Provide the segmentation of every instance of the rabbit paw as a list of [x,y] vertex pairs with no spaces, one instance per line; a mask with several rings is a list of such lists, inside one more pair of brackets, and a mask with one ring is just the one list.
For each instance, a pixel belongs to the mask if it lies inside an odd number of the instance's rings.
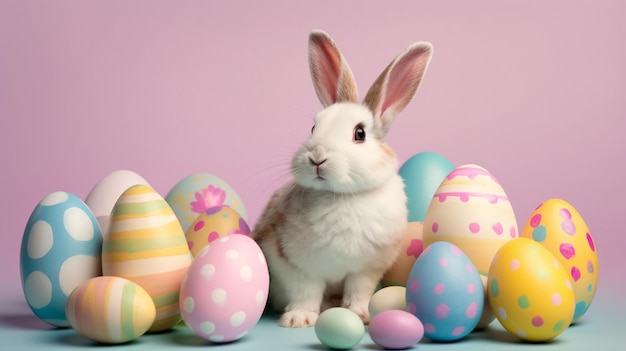
[[360,305],[353,304],[351,305],[344,305],[343,307],[348,309],[350,310],[359,316],[365,325],[368,325],[370,321],[370,317],[369,312],[367,306],[364,307]]
[[319,314],[315,312],[311,311],[303,310],[293,310],[284,313],[281,317],[279,323],[281,327],[300,328],[310,327],[314,326],[318,318]]

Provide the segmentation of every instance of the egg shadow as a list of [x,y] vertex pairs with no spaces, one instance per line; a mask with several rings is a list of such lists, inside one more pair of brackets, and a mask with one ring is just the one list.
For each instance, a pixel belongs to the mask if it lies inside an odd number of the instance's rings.
[[192,333],[183,332],[181,333],[173,333],[168,336],[169,341],[173,344],[190,347],[204,347],[211,346],[211,342]]
[[89,347],[116,347],[129,345],[135,343],[134,341],[132,342],[120,344],[110,344],[100,343],[92,340],[77,333],[73,333],[71,334],[65,334],[58,337],[58,341],[59,343],[69,347],[78,347],[82,348]]
[[334,350],[330,348],[329,348],[324,345],[320,343],[315,343],[317,344],[310,344],[306,346],[307,349],[321,351],[325,351]]
[[[386,350],[386,349],[382,347],[377,345],[374,343],[369,343],[371,344],[361,345],[360,345],[363,349],[375,351],[379,351]],[[418,344],[416,344],[412,347],[406,348],[400,350],[411,350],[415,348]]]
[[485,342],[508,344],[533,345],[557,345],[562,343],[563,341],[556,338],[546,341],[530,341],[524,340],[514,335],[503,329],[487,327],[483,329],[474,331],[467,337],[471,340],[477,340]]
[[505,330],[486,327],[488,328],[477,330],[472,332],[469,336],[472,339],[502,343],[515,344],[522,344],[525,342],[517,337],[511,334]]
[[15,329],[38,330],[50,330],[65,329],[63,328],[58,328],[50,325],[44,322],[38,318],[33,314],[23,313],[25,314],[8,314],[0,315],[0,326],[5,327],[8,329]]
[[157,334],[149,334],[148,337],[151,335],[165,335],[170,343],[180,346],[191,347],[217,347],[226,349],[229,347],[238,347],[241,343],[245,343],[248,337],[247,334],[239,339],[233,341],[221,343],[212,342],[197,335],[189,328],[185,326],[178,326],[168,332]]

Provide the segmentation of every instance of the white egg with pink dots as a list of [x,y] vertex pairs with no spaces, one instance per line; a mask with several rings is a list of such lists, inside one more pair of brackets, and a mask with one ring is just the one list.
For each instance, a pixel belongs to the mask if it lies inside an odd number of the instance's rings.
[[251,330],[259,320],[266,305],[269,287],[269,273],[265,258],[260,248],[253,239],[243,235],[230,235],[217,240],[199,252],[190,266],[180,292],[180,308],[182,316],[187,325],[199,336],[212,342],[221,343],[234,341],[241,338]]

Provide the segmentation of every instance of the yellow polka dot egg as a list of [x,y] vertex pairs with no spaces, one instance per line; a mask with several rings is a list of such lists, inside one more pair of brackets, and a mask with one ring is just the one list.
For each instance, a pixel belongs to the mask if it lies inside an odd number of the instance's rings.
[[597,288],[598,278],[598,257],[594,241],[587,226],[579,212],[570,204],[564,200],[555,198],[546,201],[535,209],[529,218],[521,233],[523,237],[531,238],[545,247],[556,257],[566,270],[572,282],[576,299],[576,306],[574,316],[574,322],[581,318],[588,309],[594,297]]
[[497,253],[490,267],[487,285],[487,291],[490,304],[502,326],[510,333],[528,341],[541,342],[552,339],[567,329],[571,322],[574,314],[574,293],[571,282],[565,270],[552,253],[540,244],[528,238],[518,238],[505,243]]
[[60,191],[45,196],[34,209],[27,223],[22,240],[20,255],[20,269],[23,291],[29,306],[38,318],[51,325],[59,327],[70,326],[65,313],[66,300],[75,287],[87,279],[101,275],[101,257],[102,235],[95,216],[83,201],[73,194]]
[[190,225],[185,234],[191,254],[195,257],[203,248],[221,237],[233,234],[237,234],[250,235],[250,229],[245,220],[236,210],[227,206],[220,205],[209,208],[198,216],[194,222]]

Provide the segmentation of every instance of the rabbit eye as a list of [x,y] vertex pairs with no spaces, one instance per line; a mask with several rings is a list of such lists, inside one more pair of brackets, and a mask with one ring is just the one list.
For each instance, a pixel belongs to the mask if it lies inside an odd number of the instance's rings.
[[360,143],[364,142],[366,137],[366,133],[364,128],[362,124],[360,124],[355,127],[354,132],[353,141],[356,143]]

